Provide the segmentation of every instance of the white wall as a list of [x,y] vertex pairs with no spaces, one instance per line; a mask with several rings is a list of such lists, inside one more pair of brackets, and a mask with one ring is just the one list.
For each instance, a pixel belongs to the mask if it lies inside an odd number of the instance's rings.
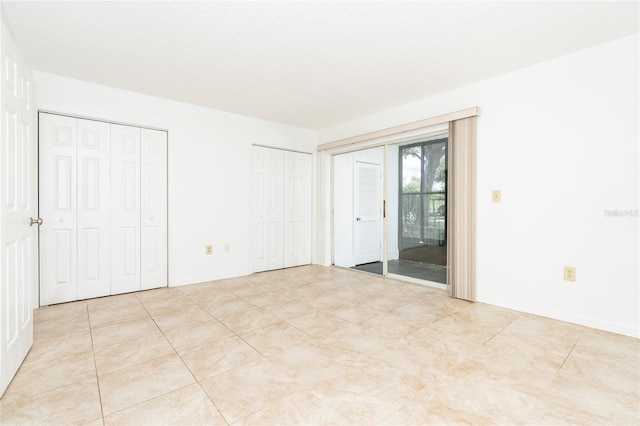
[[[250,273],[249,253],[250,241],[249,229],[251,146],[257,144],[314,153],[316,145],[316,132],[245,117],[178,102],[152,97],[43,73],[34,72],[37,109],[165,129],[169,130],[169,284],[173,286],[243,275]],[[206,244],[213,244],[213,256],[205,256]],[[228,254],[224,251],[224,243],[229,243],[232,249]]]
[[[319,144],[479,105],[477,169],[477,293],[479,301],[529,312],[629,335],[640,336],[639,249],[638,203],[639,199],[639,36],[627,37],[344,124],[319,132]],[[577,267],[577,282],[563,281],[564,265]],[[325,232],[320,237],[320,249],[326,261],[326,239],[331,236]],[[502,190],[502,203],[491,203],[493,189]],[[326,200],[321,200],[320,219],[326,221]],[[607,216],[605,212],[617,210],[630,215],[619,217]]]

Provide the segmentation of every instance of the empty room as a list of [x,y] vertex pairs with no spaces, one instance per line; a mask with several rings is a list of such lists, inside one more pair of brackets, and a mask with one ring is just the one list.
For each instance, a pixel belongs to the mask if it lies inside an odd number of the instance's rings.
[[433,424],[632,425],[640,424],[640,1],[14,1],[0,0],[0,424],[52,425],[429,425]]

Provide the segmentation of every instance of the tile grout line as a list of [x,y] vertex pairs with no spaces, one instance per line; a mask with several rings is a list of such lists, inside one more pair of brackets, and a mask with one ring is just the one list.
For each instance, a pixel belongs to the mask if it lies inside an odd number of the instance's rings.
[[[260,354],[265,361],[275,366],[273,362],[269,357],[264,354],[257,348],[245,339],[239,333],[232,329],[227,325],[219,318],[214,315],[210,312],[203,306],[197,302],[195,303],[202,308],[206,312],[211,315],[213,319],[217,321],[232,333],[233,333],[233,336],[229,336],[221,339],[217,339],[216,341],[220,341],[226,339],[237,337],[254,350],[259,354]],[[200,387],[207,397],[218,411],[221,416],[225,421],[229,425],[236,423],[240,421],[244,418],[248,416],[262,410],[262,409],[256,411],[248,414],[245,416],[231,423],[229,421],[222,411],[218,407],[215,402],[204,388],[199,380],[195,376],[191,370],[184,361],[181,355],[177,351],[174,346],[174,349],[180,358],[192,375]],[[268,310],[268,307],[261,307],[256,305],[252,303],[244,297],[235,294],[231,292],[230,293],[244,301],[255,306],[256,308],[251,310],[266,310],[268,311],[277,317],[278,316],[274,314]],[[278,317],[279,321],[284,323],[300,331],[306,335],[314,339],[315,338],[304,331],[299,329],[281,318]],[[259,327],[254,329],[245,331],[244,333],[260,329],[265,327]],[[203,344],[195,347],[204,346],[207,344]],[[277,404],[275,402],[268,406]],[[206,378],[215,377],[215,375]],[[265,295],[266,293],[260,293]]]
[[89,305],[90,304],[86,303],[87,315],[89,326],[89,331],[91,339],[92,352],[93,358],[96,377],[96,381],[100,405],[101,415],[102,424],[104,425],[104,410],[102,400],[101,390],[100,385],[100,381],[96,359],[94,342],[93,335],[93,328],[91,324],[91,318],[89,310]]
[[[194,383],[189,384],[172,390],[160,395],[154,397],[145,401],[140,402],[133,406],[124,408],[111,414],[114,414],[131,408],[136,406],[159,398],[169,394],[170,393],[187,387],[197,383],[208,398],[219,412],[222,416],[222,414],[219,409],[211,399],[186,363],[175,347],[167,337],[163,330],[157,323],[154,318],[150,313],[142,300],[136,294],[136,298],[155,325],[167,342],[171,347],[174,351],[177,356],[194,379]],[[212,316],[212,318],[216,318]]]
[[583,334],[585,330],[581,330],[579,335],[566,356],[563,361],[556,374],[556,376],[558,375],[566,363],[576,346],[580,338]]
[[[156,322],[153,316],[149,312],[143,302],[138,298],[141,304],[162,335],[168,343],[172,348],[177,356],[191,375],[195,382],[213,405],[216,409],[220,415],[225,421],[229,426],[229,423],[222,413],[219,408],[211,398],[195,375],[176,348],[167,337],[165,333],[162,329]],[[202,309],[210,315],[213,319],[217,321],[232,332],[238,337],[236,333],[216,318],[197,303],[196,304]],[[149,401],[160,397],[168,394],[182,388],[193,385],[194,383],[181,387],[150,399]],[[187,295],[186,297],[191,297]]]
[[[158,326],[161,332],[164,337],[169,343],[180,359],[191,375],[202,391],[207,397],[209,399],[220,415],[229,426],[229,422],[215,402],[204,388],[201,383],[195,375],[191,369],[184,360],[178,351],[164,333],[164,331]],[[196,303],[197,307],[198,306],[215,320],[228,330],[241,339],[242,339],[236,332],[232,330],[224,323],[197,302]],[[233,336],[229,336],[221,339],[217,339],[216,341],[227,339],[233,337]],[[208,344],[207,342],[203,345],[198,346],[204,346]],[[188,294],[187,297],[192,298]]]

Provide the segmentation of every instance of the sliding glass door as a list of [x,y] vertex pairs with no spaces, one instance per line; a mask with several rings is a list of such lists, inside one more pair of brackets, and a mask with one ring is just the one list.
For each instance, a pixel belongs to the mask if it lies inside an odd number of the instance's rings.
[[[382,261],[369,262],[378,269],[372,272],[398,278],[405,277],[409,281],[449,290],[450,296],[466,300],[475,300],[476,238],[476,135],[478,107],[452,113],[320,145],[321,166],[328,153],[332,160],[332,197],[330,206],[322,206],[324,214],[331,210],[333,234],[332,243],[333,264],[346,267],[357,267],[354,253],[353,224],[360,216],[353,215],[354,195],[352,188],[355,165],[337,159],[346,154],[382,148],[382,204],[372,203],[382,218],[382,243],[380,248]],[[371,160],[357,159],[363,163]]]
[[447,284],[447,169],[448,133],[440,131],[436,134],[398,143],[390,143],[385,146],[333,155],[333,260],[335,265],[382,275],[390,274],[442,284]]
[[390,273],[446,284],[447,250],[447,157],[448,139],[445,135],[433,139],[398,146],[398,214],[397,259],[390,259],[388,265]]

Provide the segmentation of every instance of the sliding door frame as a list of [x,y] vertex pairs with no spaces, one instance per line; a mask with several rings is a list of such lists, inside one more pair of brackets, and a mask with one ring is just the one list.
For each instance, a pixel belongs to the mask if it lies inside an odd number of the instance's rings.
[[[328,183],[330,187],[329,206],[330,262],[332,266],[335,260],[334,247],[335,246],[333,229],[334,219],[334,156],[349,153],[380,147],[384,147],[383,172],[383,235],[382,252],[383,276],[417,284],[433,287],[444,290],[449,289],[449,283],[445,284],[389,273],[388,268],[388,232],[389,228],[386,202],[389,198],[387,181],[389,170],[388,145],[398,145],[446,134],[450,137],[449,133],[450,123],[454,121],[479,115],[479,107],[473,107],[467,109],[396,126],[319,145],[318,150],[319,154],[318,159],[320,166],[324,155],[329,161],[329,168],[318,168],[322,171],[326,171],[330,174]],[[457,191],[455,187],[447,183],[449,192]],[[447,244],[451,233],[447,232]],[[322,199],[318,205],[323,206]],[[320,195],[324,191],[319,191]]]

